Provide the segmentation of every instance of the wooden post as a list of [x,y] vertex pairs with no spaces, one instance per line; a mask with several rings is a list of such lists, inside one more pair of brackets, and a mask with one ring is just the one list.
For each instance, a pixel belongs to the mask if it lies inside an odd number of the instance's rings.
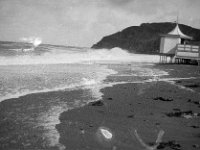
[[200,45],[199,47],[199,61],[200,59]]
[[159,61],[161,64],[161,54],[160,57],[160,61]]
[[164,56],[164,63],[166,63],[166,56]]
[[198,66],[200,66],[200,45],[199,48],[199,57],[197,61],[198,62]]

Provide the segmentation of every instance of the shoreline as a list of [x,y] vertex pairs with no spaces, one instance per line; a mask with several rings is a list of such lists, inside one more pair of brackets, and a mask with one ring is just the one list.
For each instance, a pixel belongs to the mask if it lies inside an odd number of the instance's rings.
[[[163,139],[164,145],[167,148],[179,145],[186,149],[191,149],[198,146],[200,134],[197,132],[200,126],[199,114],[200,84],[199,72],[194,70],[196,70],[196,66],[172,65],[156,65],[149,68],[155,70],[157,69],[165,71],[170,73],[160,77],[160,81],[154,80],[147,82],[126,83],[114,84],[110,86],[102,88],[100,92],[103,94],[102,99],[96,101],[88,102],[89,99],[92,99],[90,89],[80,89],[69,91],[55,91],[44,93],[29,94],[18,98],[8,99],[0,103],[1,117],[2,118],[0,123],[2,136],[0,139],[0,147],[5,148],[23,148],[28,149],[32,148],[55,149],[89,149],[93,150],[114,149],[131,149],[140,150],[144,148],[138,140],[135,134],[136,129],[138,134],[147,144],[155,142],[158,133],[162,130],[165,132]],[[108,129],[112,134],[112,140],[105,140],[100,133],[100,129]],[[186,137],[185,142],[172,132],[181,134],[184,133]],[[106,78],[105,82],[109,82],[116,81],[111,78]],[[178,89],[181,87],[185,87],[193,90]],[[175,78],[174,82],[165,82]],[[192,134],[195,137],[187,137]],[[187,139],[191,139],[188,144]],[[172,126],[176,126],[175,130]],[[191,77],[195,78],[189,79]]]
[[[175,148],[185,150],[189,149],[191,150],[199,148],[200,134],[198,130],[200,126],[200,120],[199,113],[200,115],[198,100],[200,97],[199,91],[200,87],[199,78],[196,79],[182,80],[175,81],[175,85],[162,81],[147,83],[131,83],[115,85],[112,87],[107,87],[101,90],[103,94],[102,100],[96,102],[92,102],[85,106],[64,112],[60,116],[60,124],[55,126],[60,134],[60,143],[66,146],[66,148],[71,150],[76,149],[93,149],[97,150],[110,149],[131,149],[140,150],[144,148],[135,135],[134,131],[137,130],[139,136],[147,143],[154,143],[158,133],[161,129],[165,132],[162,143],[160,145],[161,149]],[[177,65],[172,66],[168,65],[158,65],[154,68],[177,69],[181,69],[179,70],[173,70],[169,77],[190,77],[192,73],[192,76],[200,77],[193,72],[196,66],[191,66],[187,67]],[[107,128],[112,133],[113,137],[111,140],[106,140],[98,137],[99,128]],[[191,89],[192,87],[195,92],[178,88],[177,85],[185,86]],[[189,72],[180,71],[183,67]],[[188,87],[187,84],[191,84]]]

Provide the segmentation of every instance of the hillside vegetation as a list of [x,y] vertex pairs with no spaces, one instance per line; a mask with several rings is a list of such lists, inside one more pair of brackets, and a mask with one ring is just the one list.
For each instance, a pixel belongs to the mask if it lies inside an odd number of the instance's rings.
[[[176,24],[177,23],[171,23],[168,22],[164,23],[144,23],[139,26],[132,26],[125,29],[119,32],[104,37],[97,43],[91,47],[95,49],[106,48],[110,49],[116,47],[120,47],[120,48],[128,50],[129,52],[142,53],[156,53],[159,51],[160,41],[160,34],[166,34],[168,33],[175,28]],[[181,24],[179,24],[179,26],[182,32],[187,35],[192,36],[194,40],[192,43],[195,44],[199,44],[200,38],[200,30],[198,29],[193,28],[189,26]]]

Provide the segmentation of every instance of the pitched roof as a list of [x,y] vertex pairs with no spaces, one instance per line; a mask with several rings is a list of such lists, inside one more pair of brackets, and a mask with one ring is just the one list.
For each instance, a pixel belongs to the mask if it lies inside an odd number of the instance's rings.
[[170,32],[169,31],[168,35],[179,35],[181,38],[186,39],[191,39],[192,41],[193,38],[184,34],[185,33],[182,33],[180,29],[178,23],[175,28]]

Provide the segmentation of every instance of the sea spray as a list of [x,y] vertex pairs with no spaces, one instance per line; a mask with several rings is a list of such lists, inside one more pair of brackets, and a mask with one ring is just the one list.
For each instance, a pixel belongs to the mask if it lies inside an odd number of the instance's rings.
[[[55,65],[29,65],[1,66],[2,73],[0,74],[0,78],[3,84],[2,88],[4,92],[5,97],[1,98],[10,98],[19,97],[18,99],[14,99],[15,102],[22,99],[30,104],[25,109],[14,109],[15,113],[19,116],[19,114],[26,115],[26,120],[22,117],[18,117],[18,120],[24,120],[21,122],[27,123],[32,122],[29,128],[36,130],[40,130],[42,128],[43,130],[39,132],[43,136],[44,149],[51,147],[61,150],[66,148],[59,142],[60,135],[56,129],[56,124],[60,123],[59,117],[61,113],[70,109],[83,106],[89,102],[101,99],[102,94],[100,91],[103,82],[107,76],[115,72],[103,65],[93,64],[76,64],[72,65],[66,64],[59,64]],[[34,116],[30,115],[28,110],[31,110],[31,112],[37,112]],[[57,93],[56,96],[47,96],[52,94],[50,93]],[[36,96],[33,101],[31,97],[34,96],[33,95]],[[65,93],[64,97],[63,95],[59,93]],[[38,87],[42,87],[39,90]],[[32,120],[36,120],[33,123]],[[8,114],[13,114],[13,112]],[[27,111],[25,114],[24,111]]]
[[[98,50],[94,50],[83,48],[67,48],[52,46],[40,46],[33,50],[35,51],[22,53],[19,52],[12,56],[13,57],[0,56],[0,68],[1,72],[0,77],[1,85],[1,96],[2,100],[9,98],[19,97],[19,99],[30,103],[33,105],[27,105],[24,114],[23,109],[13,109],[18,112],[16,114],[26,115],[27,121],[22,117],[18,120],[26,123],[31,122],[35,130],[39,130],[41,126],[45,130],[40,132],[44,137],[47,142],[47,147],[59,147],[59,149],[65,149],[59,142],[59,134],[55,127],[56,125],[60,123],[59,117],[62,112],[85,105],[89,102],[101,99],[102,95],[100,91],[101,88],[112,85],[119,82],[112,82],[112,80],[107,80],[107,77],[112,75],[117,74],[118,70],[114,71],[112,68],[105,64],[100,64],[103,63],[116,64],[125,63],[126,68],[127,67],[126,63],[130,64],[135,62],[138,63],[149,62],[147,63],[157,62],[157,56],[153,56],[135,54],[131,54],[119,48],[114,48],[110,50],[104,49]],[[74,97],[68,93],[77,91],[83,90],[78,95],[76,92]],[[29,112],[37,112],[36,115],[30,115]],[[34,94],[34,101],[30,98]],[[135,66],[131,66],[133,71]],[[123,83],[122,79],[119,83]],[[13,112],[7,114],[15,114]],[[30,122],[35,119],[37,121]],[[15,99],[16,104],[18,99]],[[29,109],[33,111],[28,111]]]
[[69,48],[65,48],[61,49],[57,47],[52,47],[46,46],[44,49],[44,45],[43,47],[39,47],[34,51],[30,53],[17,53],[15,56],[11,57],[0,56],[0,65],[20,65],[41,64],[62,64],[83,63],[128,63],[132,62],[143,63],[155,63],[159,62],[159,56],[155,55],[135,54],[128,53],[128,52],[119,48],[114,48],[110,50],[106,49],[95,50],[91,49],[84,48],[81,49],[77,48],[76,50],[72,50]]
[[39,46],[42,42],[42,39],[39,37],[24,37],[20,39],[22,40],[20,41],[27,42],[33,44],[34,48],[35,47]]
[[[73,65],[58,64],[56,65],[38,65],[20,66],[22,65],[14,66],[0,66],[1,74],[0,73],[1,88],[0,97],[0,101],[7,99],[13,98],[17,98],[24,95],[36,93],[41,93],[55,91],[68,90],[72,90],[82,88],[91,88],[98,93],[98,89],[101,85],[108,75],[117,73],[111,69],[109,69],[105,66],[95,64],[91,65],[84,64],[82,65],[75,64]],[[96,87],[98,84],[98,88]]]

